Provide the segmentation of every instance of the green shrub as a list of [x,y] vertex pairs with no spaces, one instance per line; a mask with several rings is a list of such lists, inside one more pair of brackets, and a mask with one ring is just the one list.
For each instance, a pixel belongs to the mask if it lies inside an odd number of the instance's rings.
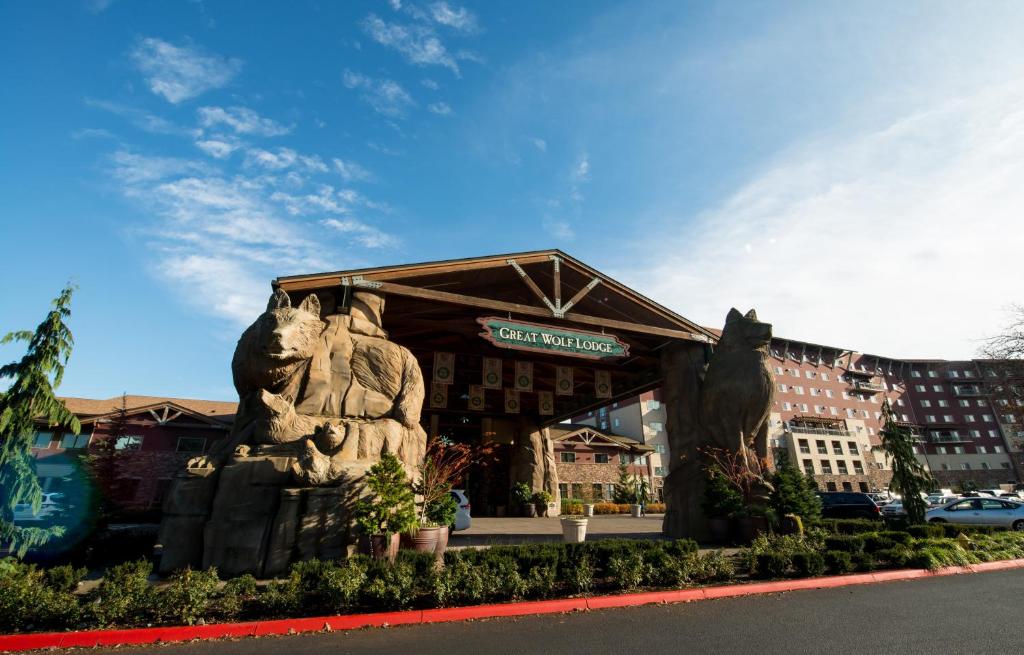
[[935,523],[916,525],[909,526],[906,531],[915,538],[921,539],[943,537],[945,533],[943,524]]
[[732,561],[720,550],[704,553],[697,553],[690,556],[689,560],[691,568],[690,577],[693,582],[700,584],[729,581],[735,578],[735,568]]
[[821,501],[816,492],[817,487],[812,476],[807,475],[790,464],[787,459],[776,471],[771,480],[773,489],[769,499],[770,506],[777,516],[781,517],[791,513],[804,521],[812,521],[818,519],[821,514]]
[[829,550],[824,553],[824,558],[827,568],[831,573],[839,575],[851,572],[854,568],[851,553],[845,551]]
[[908,562],[913,552],[910,548],[905,545],[896,545],[891,548],[875,552],[874,557],[879,561],[888,562],[892,567],[901,568],[908,566]]
[[171,623],[193,625],[200,619],[205,619],[212,605],[219,584],[219,580],[215,569],[204,571],[196,571],[186,568],[170,578],[169,584],[157,593],[156,603],[160,617]]
[[236,619],[246,611],[247,607],[255,601],[257,596],[257,586],[256,579],[251,575],[247,574],[228,581],[222,589],[216,604],[216,609],[220,615],[229,620]]
[[858,534],[849,534],[845,535],[837,535],[826,537],[824,541],[824,546],[826,550],[834,550],[843,551],[851,553],[859,553],[864,551],[865,545],[865,538]]
[[610,558],[608,566],[612,579],[617,587],[624,590],[634,590],[640,587],[646,579],[649,579],[650,575],[643,557],[639,552],[633,552],[623,555],[615,555]]
[[881,521],[870,519],[825,519],[820,522],[820,526],[829,532],[835,534],[858,534],[878,531],[883,525]]
[[852,563],[855,571],[860,572],[869,572],[875,569],[876,565],[876,561],[872,554],[863,552],[852,553]]
[[904,531],[887,530],[879,532],[878,536],[887,538],[896,544],[909,545],[913,537],[908,532]]
[[89,607],[96,622],[102,627],[114,625],[136,625],[148,623],[156,613],[154,606],[155,594],[148,579],[152,572],[152,564],[144,559],[117,565],[108,569],[105,573],[102,582],[92,595]]
[[883,550],[890,549],[897,545],[897,542],[882,533],[868,533],[863,535],[864,543],[864,551],[868,553],[874,553]]
[[584,594],[590,592],[594,585],[595,569],[591,556],[585,553],[573,561],[566,564],[561,577],[565,580],[568,589],[574,593]]
[[760,579],[772,579],[785,577],[790,567],[791,563],[792,555],[786,552],[780,551],[769,551],[756,554],[754,568],[751,571],[751,576]]
[[28,630],[65,629],[76,625],[82,617],[82,611],[77,597],[67,590],[68,579],[58,580],[56,587],[50,584],[47,576],[33,565],[20,563],[11,558],[0,560],[0,633]]
[[414,568],[409,562],[397,561],[393,564],[383,560],[373,560],[368,568],[366,575],[368,579],[361,589],[361,598],[370,607],[380,610],[394,610],[404,608],[412,602],[414,594],[415,584]]
[[819,576],[824,573],[826,566],[824,557],[821,553],[813,551],[807,551],[794,554],[792,558],[793,569],[797,577],[810,577]]
[[45,576],[47,585],[53,590],[68,593],[74,592],[87,573],[87,568],[76,568],[70,565],[66,564],[64,565],[56,566],[45,570]]

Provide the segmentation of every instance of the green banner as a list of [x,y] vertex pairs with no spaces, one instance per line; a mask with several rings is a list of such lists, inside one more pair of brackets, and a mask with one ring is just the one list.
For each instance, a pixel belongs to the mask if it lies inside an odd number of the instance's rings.
[[585,331],[575,330],[495,317],[483,317],[476,320],[485,328],[479,335],[496,346],[503,348],[592,359],[609,359],[628,356],[629,346],[615,336]]

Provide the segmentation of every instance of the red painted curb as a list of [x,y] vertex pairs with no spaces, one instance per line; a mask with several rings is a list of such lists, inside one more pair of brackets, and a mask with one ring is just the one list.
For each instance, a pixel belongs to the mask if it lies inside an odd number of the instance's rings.
[[13,652],[49,648],[109,646],[253,636],[279,635],[327,630],[350,630],[359,628],[459,621],[473,619],[561,613],[583,610],[636,606],[658,603],[671,603],[853,585],[1001,570],[1024,568],[1024,559],[982,563],[964,567],[947,567],[934,572],[920,569],[900,570],[817,578],[808,578],[701,588],[579,598],[393,612],[286,619],[255,622],[115,630],[0,635],[0,652]]

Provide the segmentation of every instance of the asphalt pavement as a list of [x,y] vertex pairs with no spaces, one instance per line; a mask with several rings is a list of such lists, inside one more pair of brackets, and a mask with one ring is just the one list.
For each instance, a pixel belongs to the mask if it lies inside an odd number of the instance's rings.
[[193,655],[270,655],[285,652],[289,655],[358,654],[384,654],[449,655],[453,653],[492,654],[573,653],[622,655],[632,653],[715,653],[856,654],[1024,653],[1024,569],[768,595],[542,616],[252,639],[89,651],[93,653]]

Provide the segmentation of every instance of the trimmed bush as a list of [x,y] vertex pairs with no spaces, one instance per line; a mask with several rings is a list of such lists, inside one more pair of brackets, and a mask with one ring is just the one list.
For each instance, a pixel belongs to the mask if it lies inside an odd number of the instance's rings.
[[878,531],[884,524],[878,520],[866,519],[824,519],[818,524],[827,531],[834,534],[858,534]]
[[829,550],[824,553],[824,558],[827,568],[831,573],[839,575],[845,574],[851,572],[854,567],[851,554],[847,551]]
[[852,563],[855,571],[860,572],[869,572],[875,569],[876,565],[875,559],[870,553],[862,552],[852,553]]
[[393,565],[385,560],[371,560],[370,565],[367,570],[367,582],[361,586],[361,599],[368,607],[378,610],[394,610],[401,609],[409,605],[413,601],[415,585],[414,566],[408,562],[396,561]]
[[77,598],[67,588],[70,583],[63,573],[57,575],[57,585],[51,584],[49,576],[31,564],[23,564],[11,559],[2,559],[0,563],[0,631],[4,633],[25,630],[63,629],[76,625],[81,618],[82,612]]
[[219,582],[215,568],[205,571],[194,571],[187,568],[172,576],[168,585],[159,591],[157,601],[160,616],[170,623],[193,625],[201,619],[205,619],[212,606]]
[[891,567],[898,568],[902,568],[907,567],[910,558],[913,552],[910,548],[904,545],[897,545],[888,549],[875,552],[874,555],[877,561],[888,562]]
[[760,579],[772,579],[785,577],[789,569],[791,562],[791,556],[787,553],[779,551],[769,551],[760,553],[755,556],[754,567],[751,572],[751,576]]
[[256,580],[250,573],[227,581],[222,589],[217,602],[217,612],[227,620],[234,620],[246,612],[254,603],[257,597],[257,585]]
[[824,541],[824,546],[826,550],[832,550],[843,551],[851,553],[859,553],[864,551],[865,545],[865,539],[862,535],[851,534],[847,535],[837,535],[826,537]]
[[89,608],[96,623],[102,627],[114,625],[138,625],[147,623],[154,618],[154,605],[155,593],[149,582],[149,577],[152,572],[152,564],[144,559],[132,562],[128,562],[112,567],[106,571],[102,582],[92,596]]
[[631,552],[624,555],[613,555],[609,561],[609,570],[616,586],[624,590],[633,590],[638,588],[650,577],[649,566],[639,552]]
[[909,526],[906,531],[915,538],[922,539],[942,537],[945,535],[943,524],[935,523]]
[[813,551],[807,551],[794,554],[792,558],[793,567],[796,577],[809,577],[820,576],[825,572],[826,566],[824,557],[821,553]]

